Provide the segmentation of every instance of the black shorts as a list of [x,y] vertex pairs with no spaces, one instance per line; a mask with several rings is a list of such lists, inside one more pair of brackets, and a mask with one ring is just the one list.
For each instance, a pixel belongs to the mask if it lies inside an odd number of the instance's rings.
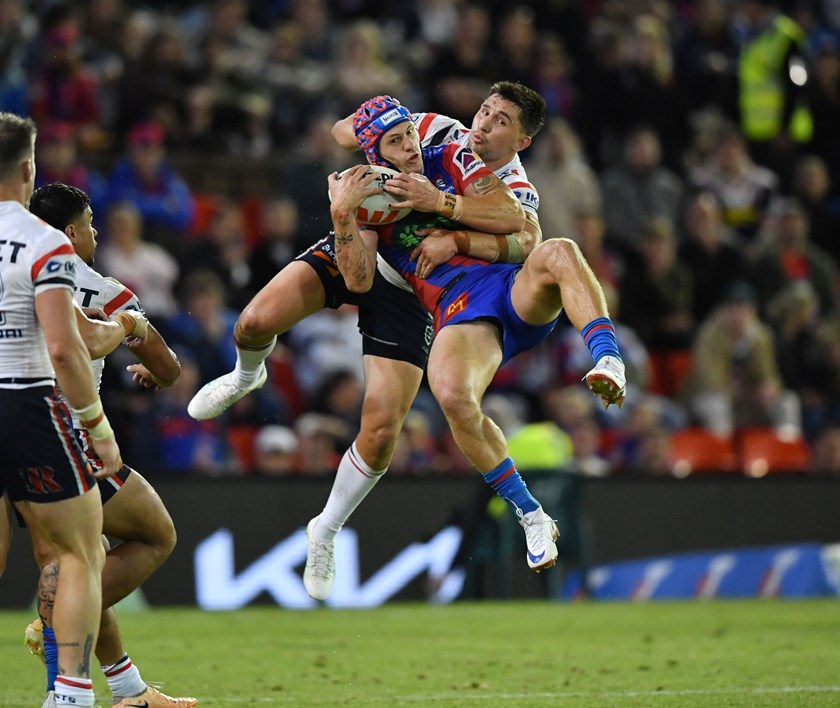
[[53,502],[82,495],[92,488],[95,483],[90,466],[74,434],[69,412],[54,386],[38,386],[24,389],[0,388],[0,447],[3,451],[0,461],[0,473],[9,499],[14,502],[24,500],[40,503]]
[[348,290],[337,266],[334,244],[334,233],[315,244],[297,258],[310,264],[319,276],[325,291],[325,306],[334,310],[344,304],[357,305],[359,313],[359,330],[363,337],[363,354],[371,355],[410,363],[425,370],[434,333],[433,318],[422,306],[413,292],[405,290],[388,282],[377,269],[371,290],[365,293],[353,293]]
[[[104,479],[100,479],[96,480],[98,485],[103,505],[109,501],[120,489],[133,471],[133,469],[124,464],[115,474]],[[74,432],[79,443],[84,453],[94,472],[97,472],[103,469],[103,464],[93,448],[89,434],[85,430],[75,429]]]

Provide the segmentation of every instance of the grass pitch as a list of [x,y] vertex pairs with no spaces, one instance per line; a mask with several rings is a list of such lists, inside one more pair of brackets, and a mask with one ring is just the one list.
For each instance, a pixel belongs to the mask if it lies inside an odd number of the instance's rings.
[[[840,702],[840,602],[836,600],[659,603],[642,604],[602,603],[563,604],[546,602],[464,603],[447,606],[393,604],[374,610],[323,610],[299,612],[263,607],[228,613],[208,613],[193,609],[162,609],[120,615],[125,645],[146,680],[165,682],[165,690],[174,695],[197,695],[204,707],[281,706],[687,706],[839,706]],[[0,706],[40,706],[44,674],[39,660],[27,655],[21,641],[31,613],[0,612]],[[107,707],[110,695],[100,672],[94,678],[99,703]]]

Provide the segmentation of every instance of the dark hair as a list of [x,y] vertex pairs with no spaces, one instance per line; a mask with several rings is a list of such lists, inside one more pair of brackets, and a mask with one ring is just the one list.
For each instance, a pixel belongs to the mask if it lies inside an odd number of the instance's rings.
[[85,192],[75,187],[61,183],[51,183],[36,189],[31,196],[29,206],[30,212],[58,230],[63,231],[67,225],[78,219],[84,211],[90,204],[90,199]]
[[498,81],[491,86],[490,95],[495,94],[517,106],[520,110],[520,122],[526,134],[531,137],[536,136],[545,123],[547,110],[545,99],[536,91],[518,82]]
[[37,129],[36,125],[31,118],[25,118],[10,112],[0,112],[0,175],[4,178],[9,176],[17,165],[31,154]]

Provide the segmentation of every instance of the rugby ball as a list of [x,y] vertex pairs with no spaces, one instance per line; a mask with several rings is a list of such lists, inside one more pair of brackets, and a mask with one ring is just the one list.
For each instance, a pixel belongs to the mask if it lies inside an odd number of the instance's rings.
[[[381,192],[366,197],[355,213],[358,222],[369,225],[384,225],[396,222],[406,217],[413,210],[409,208],[389,208],[390,203],[400,201],[400,198],[387,192]],[[378,177],[372,184],[374,188],[384,187],[385,183],[392,177],[400,173],[386,166],[368,165],[369,172],[376,172]],[[338,175],[340,179],[348,170],[353,168],[349,168]]]

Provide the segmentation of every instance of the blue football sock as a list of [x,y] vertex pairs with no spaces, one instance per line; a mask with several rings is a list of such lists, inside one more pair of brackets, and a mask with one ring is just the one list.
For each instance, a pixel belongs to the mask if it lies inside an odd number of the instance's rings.
[[582,329],[581,336],[591,353],[595,363],[605,356],[612,356],[616,358],[621,359],[618,348],[615,332],[615,327],[609,318],[605,317],[601,317],[593,320]]
[[55,680],[58,674],[58,653],[54,630],[50,627],[44,626],[42,631],[45,654],[45,661],[47,669],[47,691],[55,691]]
[[540,503],[530,494],[524,481],[516,469],[513,461],[509,456],[502,463],[492,470],[481,474],[485,481],[492,487],[496,494],[506,501],[514,511],[521,509],[523,513],[528,513],[537,509]]

